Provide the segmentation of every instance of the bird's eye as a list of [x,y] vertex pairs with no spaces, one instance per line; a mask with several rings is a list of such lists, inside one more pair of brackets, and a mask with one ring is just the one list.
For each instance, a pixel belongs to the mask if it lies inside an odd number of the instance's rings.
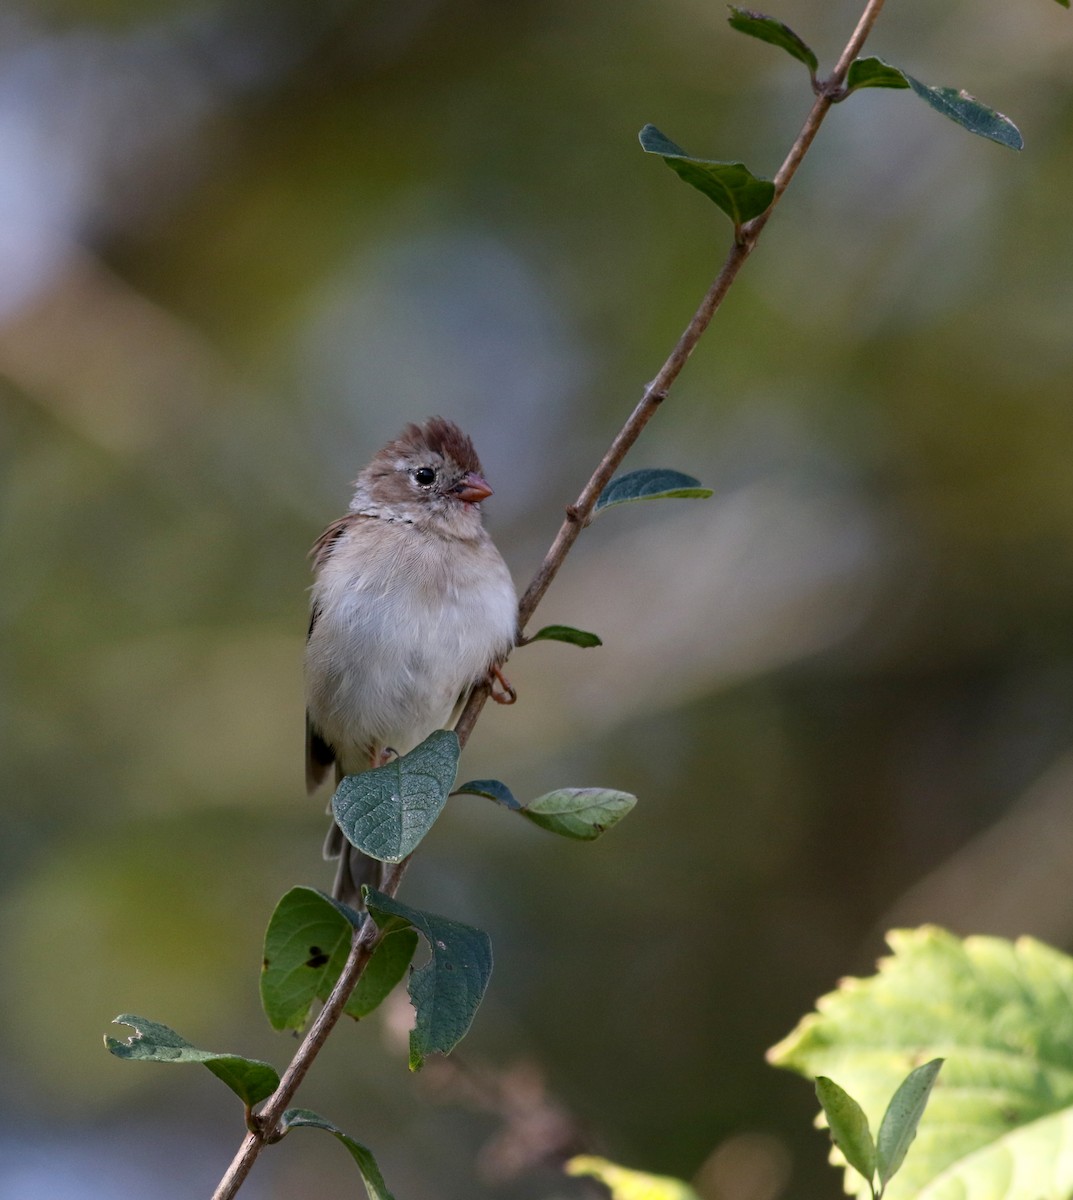
[[413,476],[414,480],[422,487],[428,487],[432,485],[436,478],[436,473],[434,469],[430,467],[420,467],[414,471]]

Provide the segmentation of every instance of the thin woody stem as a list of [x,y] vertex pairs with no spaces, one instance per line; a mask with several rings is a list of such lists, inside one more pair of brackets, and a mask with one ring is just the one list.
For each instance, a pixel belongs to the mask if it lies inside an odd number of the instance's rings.
[[[771,205],[760,215],[742,226],[718,274],[671,353],[644,392],[642,398],[606,452],[575,502],[566,509],[566,516],[541,565],[519,603],[518,631],[521,635],[581,531],[590,522],[598,498],[666,396],[723,301],[803,159],[833,103],[842,95],[845,76],[880,14],[884,0],[869,0],[854,32],[841,55],[830,78],[819,85],[816,100],[774,180],[775,190]],[[455,727],[461,742],[465,744],[487,699],[488,687],[482,686],[473,691]]]
[[[264,1146],[278,1139],[280,1119],[339,1018],[382,935],[372,918],[367,916],[353,938],[349,955],[331,993],[292,1059],[276,1090],[256,1115],[233,1161],[213,1194],[212,1200],[228,1200],[235,1196]],[[388,870],[381,891],[390,897],[396,894],[410,860],[408,857]]]
[[[599,496],[665,398],[727,294],[807,152],[831,106],[844,96],[845,73],[858,54],[880,13],[885,0],[868,0],[857,26],[829,78],[818,85],[816,99],[794,143],[775,176],[773,202],[762,214],[739,227],[733,244],[719,272],[678,341],[607,450],[575,502],[567,508],[565,518],[538,571],[519,601],[518,630],[521,635],[580,533],[591,520]],[[368,918],[354,937],[350,954],[331,994],[293,1058],[278,1087],[253,1120],[254,1127],[248,1134],[211,1200],[232,1200],[264,1146],[279,1138],[279,1120],[342,1013],[380,938],[374,922]],[[487,684],[474,688],[455,728],[461,744],[465,745],[489,695]],[[409,858],[390,870],[382,890],[393,897],[409,862]]]

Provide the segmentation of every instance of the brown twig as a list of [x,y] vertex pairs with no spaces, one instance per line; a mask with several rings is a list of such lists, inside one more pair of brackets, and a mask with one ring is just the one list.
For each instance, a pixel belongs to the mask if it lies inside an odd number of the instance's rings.
[[[518,630],[521,635],[578,536],[590,521],[598,498],[666,396],[728,292],[798,168],[833,103],[840,97],[848,67],[858,55],[881,10],[885,0],[869,0],[854,32],[829,79],[823,82],[808,117],[773,181],[775,186],[773,202],[762,214],[742,226],[718,274],[666,361],[646,388],[640,402],[613,441],[575,502],[566,508],[566,516],[537,573],[519,602]],[[455,729],[464,745],[486,701],[488,688],[482,687],[473,691]]]
[[[355,934],[348,958],[331,993],[292,1059],[277,1088],[253,1119],[253,1126],[246,1135],[234,1159],[213,1194],[212,1200],[232,1200],[264,1146],[278,1140],[280,1119],[332,1030],[342,1015],[347,1002],[380,939],[380,933],[374,921],[368,916]],[[390,896],[396,894],[410,860],[408,858],[387,870],[381,891]]]
[[[567,507],[565,518],[536,575],[519,602],[518,632],[522,633],[580,533],[591,520],[599,496],[669,392],[732,285],[807,152],[831,106],[844,95],[844,78],[880,14],[884,0],[868,0],[857,26],[829,78],[818,84],[815,102],[775,178],[772,204],[759,216],[739,227],[733,244],[719,272],[683,333],[573,504]],[[355,935],[349,957],[332,992],[292,1060],[277,1089],[253,1119],[253,1126],[211,1200],[232,1200],[262,1149],[280,1136],[279,1120],[340,1016],[380,937],[370,918]],[[487,683],[474,688],[455,728],[461,744],[465,746],[489,694]],[[390,871],[382,890],[393,897],[408,863],[408,858]]]

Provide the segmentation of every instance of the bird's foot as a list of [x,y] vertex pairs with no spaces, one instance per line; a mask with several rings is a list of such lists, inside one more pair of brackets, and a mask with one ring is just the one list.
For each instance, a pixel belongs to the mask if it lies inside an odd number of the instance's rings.
[[492,699],[499,704],[508,705],[515,703],[517,699],[517,694],[515,690],[497,665],[490,668],[489,677],[490,694]]

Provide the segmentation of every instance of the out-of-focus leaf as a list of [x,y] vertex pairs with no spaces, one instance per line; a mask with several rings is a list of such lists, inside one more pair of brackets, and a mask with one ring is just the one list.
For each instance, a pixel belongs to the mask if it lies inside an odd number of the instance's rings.
[[432,954],[429,962],[416,970],[411,969],[409,992],[416,1014],[416,1024],[410,1035],[410,1069],[418,1070],[429,1053],[449,1053],[468,1031],[486,989],[492,968],[491,944],[487,934],[475,928],[411,908],[375,890],[366,888],[364,894],[369,913],[381,928],[387,927],[393,918],[405,922],[425,938]]
[[412,751],[380,767],[344,778],[333,796],[332,808],[336,821],[349,841],[370,856],[386,862],[399,862],[415,849],[440,814],[455,780],[460,749],[457,736],[451,731],[438,730],[434,732]]
[[881,1189],[885,1187],[902,1165],[909,1147],[914,1139],[943,1060],[937,1058],[913,1070],[901,1084],[891,1100],[882,1121],[876,1141],[876,1161]]
[[874,1180],[876,1166],[876,1149],[865,1114],[855,1100],[834,1081],[824,1076],[816,1078],[815,1090],[825,1114],[832,1140],[852,1167],[870,1183]]
[[[1036,941],[975,937],[962,940],[934,926],[888,934],[894,952],[871,978],[846,980],[768,1054],[771,1062],[809,1076],[837,1077],[875,1121],[911,1070],[942,1055],[946,1060],[920,1125],[917,1139],[897,1176],[887,1186],[884,1200],[955,1200],[959,1197],[1002,1195],[1003,1200],[1066,1200],[1073,1191],[1073,978],[1073,959]],[[847,1191],[867,1195],[855,1173],[846,1179]]]
[[845,86],[847,94],[859,88],[872,87],[907,89],[911,86],[903,72],[875,57],[867,57],[854,60],[847,71]]
[[544,627],[527,639],[528,643],[543,640],[553,640],[563,642],[584,648],[590,648],[602,645],[602,640],[595,634],[564,625],[550,625]]
[[668,138],[654,125],[648,124],[640,131],[639,138],[644,151],[661,156],[667,165],[686,182],[707,196],[732,220],[736,228],[765,211],[770,205],[774,196],[774,183],[755,177],[741,162],[722,162],[692,158],[687,152]]
[[513,811],[520,811],[522,807],[508,787],[499,780],[474,780],[465,783],[453,790],[452,795],[469,794],[489,799]]
[[[265,937],[261,989],[262,1006],[271,1024],[277,1030],[297,1030],[304,1027],[314,1000],[326,1001],[339,976],[350,951],[354,930],[360,925],[361,915],[314,889],[296,886],[282,898],[272,916]],[[382,1002],[403,976],[416,948],[416,935],[410,930],[401,928],[381,938],[343,1011],[356,1019],[366,1016]]]
[[545,830],[576,840],[593,840],[620,821],[636,805],[636,797],[628,793],[603,788],[565,788],[541,796],[521,808],[521,814]]
[[356,1141],[322,1116],[308,1109],[294,1108],[285,1111],[281,1120],[281,1127],[285,1133],[294,1128],[319,1128],[335,1136],[348,1150],[361,1172],[369,1200],[393,1200],[392,1194],[387,1187],[373,1155],[369,1149]]
[[750,36],[782,48],[793,57],[807,66],[813,77],[818,69],[818,60],[811,48],[790,28],[772,17],[730,5],[731,16],[727,19],[733,28]]
[[985,105],[963,90],[924,84],[907,73],[903,73],[914,93],[936,110],[968,131],[1016,150],[1023,149],[1023,139],[1017,127],[1009,118]]
[[670,469],[643,469],[612,478],[602,492],[594,506],[594,513],[618,504],[637,501],[670,498],[708,498],[713,494],[712,489],[704,487],[692,476]]
[[223,1054],[198,1049],[168,1026],[135,1015],[125,1014],[115,1018],[114,1023],[126,1025],[135,1030],[134,1035],[123,1041],[107,1036],[104,1041],[111,1054],[124,1059],[164,1062],[200,1063],[206,1067],[241,1099],[248,1108],[269,1097],[279,1085],[279,1077],[274,1067],[267,1063],[231,1054]]
[[612,1200],[698,1200],[697,1194],[684,1182],[672,1177],[659,1176],[625,1168],[605,1159],[588,1155],[574,1157],[565,1164],[565,1170],[569,1175],[594,1177],[610,1190]]

